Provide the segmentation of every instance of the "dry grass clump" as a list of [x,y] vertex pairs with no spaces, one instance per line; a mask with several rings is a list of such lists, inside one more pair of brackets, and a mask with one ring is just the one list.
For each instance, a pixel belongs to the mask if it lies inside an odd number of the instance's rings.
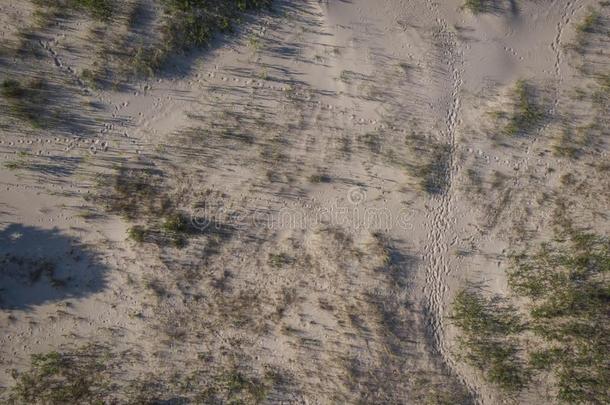
[[97,192],[88,199],[103,205],[108,212],[120,215],[130,222],[145,222],[145,225],[134,225],[128,231],[129,238],[138,243],[149,242],[163,245],[169,243],[177,247],[187,246],[188,238],[196,232],[189,216],[178,208],[165,188],[162,173],[151,168],[135,168],[121,167],[112,175],[98,177]]

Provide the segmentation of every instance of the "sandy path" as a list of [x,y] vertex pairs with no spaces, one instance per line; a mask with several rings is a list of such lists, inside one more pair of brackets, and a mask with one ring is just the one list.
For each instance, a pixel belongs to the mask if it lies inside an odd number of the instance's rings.
[[[450,364],[451,360],[446,352],[443,325],[447,289],[445,278],[451,270],[449,263],[450,248],[455,244],[457,237],[452,230],[455,220],[453,212],[454,197],[453,182],[456,172],[460,170],[459,162],[455,155],[458,123],[458,117],[460,106],[460,92],[462,84],[462,60],[463,56],[460,46],[453,33],[449,31],[447,22],[439,16],[437,20],[440,26],[438,34],[447,68],[447,76],[445,80],[449,100],[446,110],[445,127],[443,131],[443,135],[450,149],[449,161],[445,175],[447,184],[444,192],[431,203],[432,207],[426,215],[426,231],[428,242],[424,247],[424,256],[426,263],[426,283],[423,287],[424,295],[428,302],[429,318],[429,326],[436,346],[445,361]],[[433,2],[428,2],[429,7],[438,15],[440,15]]]

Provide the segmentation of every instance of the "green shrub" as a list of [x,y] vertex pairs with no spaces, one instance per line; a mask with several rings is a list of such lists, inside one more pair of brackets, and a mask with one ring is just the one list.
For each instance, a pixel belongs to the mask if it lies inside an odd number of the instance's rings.
[[187,218],[183,214],[179,213],[172,213],[166,217],[163,223],[162,228],[165,232],[176,234],[186,233],[189,229],[189,222]]
[[15,80],[11,79],[6,79],[2,82],[1,91],[2,96],[8,99],[13,99],[22,97],[25,93],[25,91],[21,85],[21,83]]
[[36,78],[25,83],[12,79],[5,79],[0,86],[0,94],[8,103],[10,112],[17,118],[29,122],[33,127],[38,128],[45,126],[46,122],[45,119],[53,119],[52,115],[48,108],[48,100],[45,80]]
[[280,253],[276,254],[270,254],[269,257],[268,262],[272,267],[277,268],[281,268],[292,263],[294,261],[293,260],[290,256],[285,253]]
[[532,94],[533,90],[529,84],[523,80],[519,80],[515,86],[514,92],[515,94],[515,110],[509,120],[509,122],[504,129],[504,133],[511,136],[525,133],[538,124],[543,117],[543,114],[540,108],[535,102]]
[[146,234],[146,230],[142,227],[137,225],[132,227],[128,229],[128,238],[136,242],[140,243],[144,242]]
[[420,179],[421,188],[430,194],[441,194],[445,192],[448,186],[448,179],[450,167],[451,153],[451,145],[436,145],[430,157],[428,158],[426,163],[420,166],[417,170],[417,174]]

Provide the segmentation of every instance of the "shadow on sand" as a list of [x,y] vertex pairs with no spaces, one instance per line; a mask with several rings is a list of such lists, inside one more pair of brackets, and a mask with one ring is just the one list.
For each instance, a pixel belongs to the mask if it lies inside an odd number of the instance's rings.
[[89,250],[76,239],[59,233],[56,229],[48,230],[17,224],[10,224],[0,232],[0,309],[9,309],[28,310],[35,306],[50,302],[73,298],[81,298],[104,289],[106,283],[105,274],[107,269],[100,262],[96,254]]

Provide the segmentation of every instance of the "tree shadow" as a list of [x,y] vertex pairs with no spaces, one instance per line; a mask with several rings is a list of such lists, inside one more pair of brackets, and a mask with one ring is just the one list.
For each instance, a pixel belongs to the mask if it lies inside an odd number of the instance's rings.
[[8,309],[29,310],[38,305],[70,298],[81,298],[104,289],[106,285],[106,268],[100,261],[99,257],[85,246],[77,239],[62,234],[56,229],[49,230],[17,224],[10,224],[0,232],[0,309]]

